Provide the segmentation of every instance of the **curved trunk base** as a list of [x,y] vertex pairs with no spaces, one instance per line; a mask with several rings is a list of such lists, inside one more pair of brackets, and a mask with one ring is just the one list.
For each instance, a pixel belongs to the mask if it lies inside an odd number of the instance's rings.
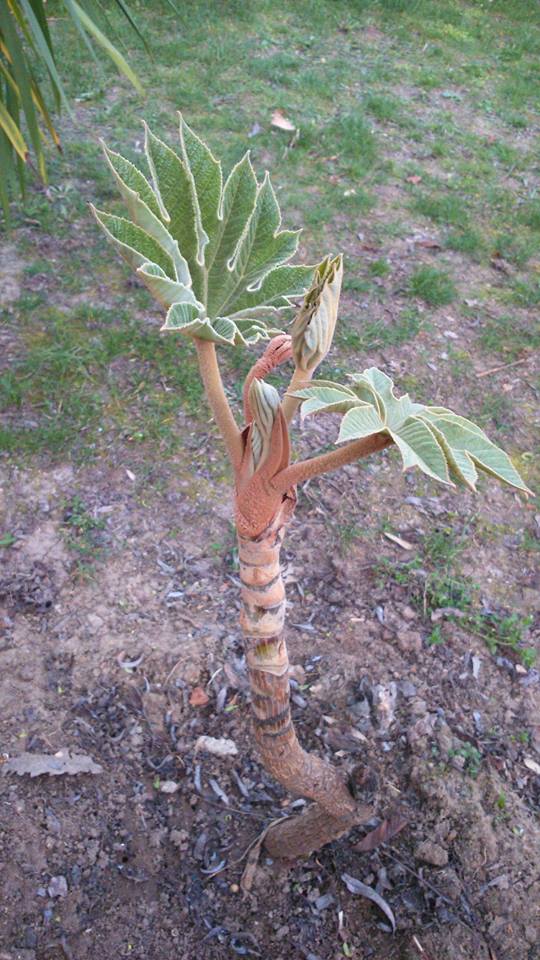
[[323,846],[349,833],[351,829],[369,820],[373,815],[373,808],[357,804],[351,816],[339,817],[332,816],[321,804],[315,803],[302,814],[280,822],[268,830],[263,845],[268,855],[275,859],[293,859],[309,856]]
[[248,538],[239,534],[240,577],[242,584],[242,603],[241,624],[243,628],[250,685],[255,739],[261,760],[269,773],[293,796],[306,798],[315,802],[304,814],[279,823],[270,828],[263,844],[271,856],[290,859],[311,854],[315,850],[347,833],[353,827],[371,818],[372,810],[356,801],[341,771],[323,758],[305,751],[298,741],[291,716],[289,682],[289,662],[283,630],[285,617],[285,591],[281,573],[279,556],[285,528],[291,512],[289,503],[284,503],[269,526],[258,537]]

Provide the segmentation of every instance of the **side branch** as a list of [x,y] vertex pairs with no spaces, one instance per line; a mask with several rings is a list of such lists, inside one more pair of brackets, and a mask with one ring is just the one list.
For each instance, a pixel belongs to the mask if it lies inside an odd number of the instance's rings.
[[224,440],[230,460],[236,472],[239,467],[242,455],[242,447],[241,434],[233,415],[226,397],[217,360],[215,346],[213,342],[198,338],[194,338],[198,356],[199,369],[211,410],[216,423]]
[[357,440],[330,452],[304,461],[297,462],[282,470],[272,479],[271,484],[277,492],[284,494],[293,486],[312,478],[337,469],[356,460],[360,459],[385,448],[393,443],[392,439],[386,432],[380,432],[371,436]]

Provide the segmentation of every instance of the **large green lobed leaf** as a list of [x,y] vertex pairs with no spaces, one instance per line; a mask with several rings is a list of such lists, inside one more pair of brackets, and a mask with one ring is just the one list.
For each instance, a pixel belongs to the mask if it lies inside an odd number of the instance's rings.
[[343,413],[337,443],[369,437],[380,432],[389,434],[401,453],[405,470],[415,466],[428,475],[446,484],[463,483],[475,490],[479,470],[527,494],[531,494],[506,453],[495,445],[477,425],[445,408],[413,403],[408,396],[395,397],[393,381],[379,369],[369,368],[361,374],[352,375],[348,386],[328,381],[314,381],[302,389],[294,391],[293,396],[302,399],[302,416],[325,412]]
[[178,154],[146,128],[145,149],[148,168],[148,177],[119,154],[104,147],[106,158],[128,211],[129,220],[92,209],[105,234],[168,311],[163,329],[224,344],[247,344],[275,334],[280,329],[267,323],[267,318],[290,306],[291,299],[302,295],[309,286],[314,268],[289,263],[298,246],[299,231],[282,230],[279,206],[268,175],[259,185],[247,153],[223,182],[221,165],[180,116],[180,149]]

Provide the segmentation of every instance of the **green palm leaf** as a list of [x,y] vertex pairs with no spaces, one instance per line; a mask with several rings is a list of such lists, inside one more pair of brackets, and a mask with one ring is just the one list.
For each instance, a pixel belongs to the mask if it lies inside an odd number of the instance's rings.
[[[47,130],[55,146],[60,146],[59,137],[45,103],[45,87],[51,90],[57,109],[62,103],[69,111],[69,105],[55,60],[54,47],[48,25],[46,0],[0,0],[0,158],[2,169],[0,180],[0,198],[6,222],[9,222],[9,203],[18,174],[23,189],[25,164],[30,156],[30,144],[41,180],[46,181],[46,161],[44,147]],[[142,93],[142,87],[136,75],[123,56],[107,35],[110,29],[101,4],[97,4],[92,0],[63,0],[66,11],[92,53],[94,44],[100,47],[123,75]],[[140,38],[144,40],[134,20],[126,0],[114,0],[112,7],[120,11]],[[168,0],[169,4],[176,10],[173,0]],[[102,20],[103,29],[97,23]]]

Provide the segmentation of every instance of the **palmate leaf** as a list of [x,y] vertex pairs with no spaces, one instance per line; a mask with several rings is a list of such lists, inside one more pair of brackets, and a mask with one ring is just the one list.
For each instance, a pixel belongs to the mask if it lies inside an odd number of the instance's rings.
[[416,467],[428,475],[446,484],[463,483],[475,490],[479,470],[527,494],[531,494],[506,453],[495,445],[477,425],[445,408],[414,403],[407,395],[395,397],[393,381],[379,369],[369,368],[361,374],[351,376],[349,386],[327,381],[314,381],[302,389],[294,391],[293,396],[302,399],[302,416],[325,412],[337,412],[343,414],[337,443],[368,437],[381,432],[389,434],[401,453],[404,469]]
[[231,345],[253,343],[280,331],[266,320],[289,306],[292,298],[302,295],[311,281],[313,268],[289,263],[297,248],[299,232],[282,230],[279,206],[268,175],[258,184],[248,153],[238,162],[224,184],[220,163],[180,116],[180,145],[177,153],[146,128],[145,145],[148,176],[120,155],[104,147],[107,160],[128,210],[128,219],[93,210],[109,240],[137,272],[152,293],[168,310],[163,329]]

